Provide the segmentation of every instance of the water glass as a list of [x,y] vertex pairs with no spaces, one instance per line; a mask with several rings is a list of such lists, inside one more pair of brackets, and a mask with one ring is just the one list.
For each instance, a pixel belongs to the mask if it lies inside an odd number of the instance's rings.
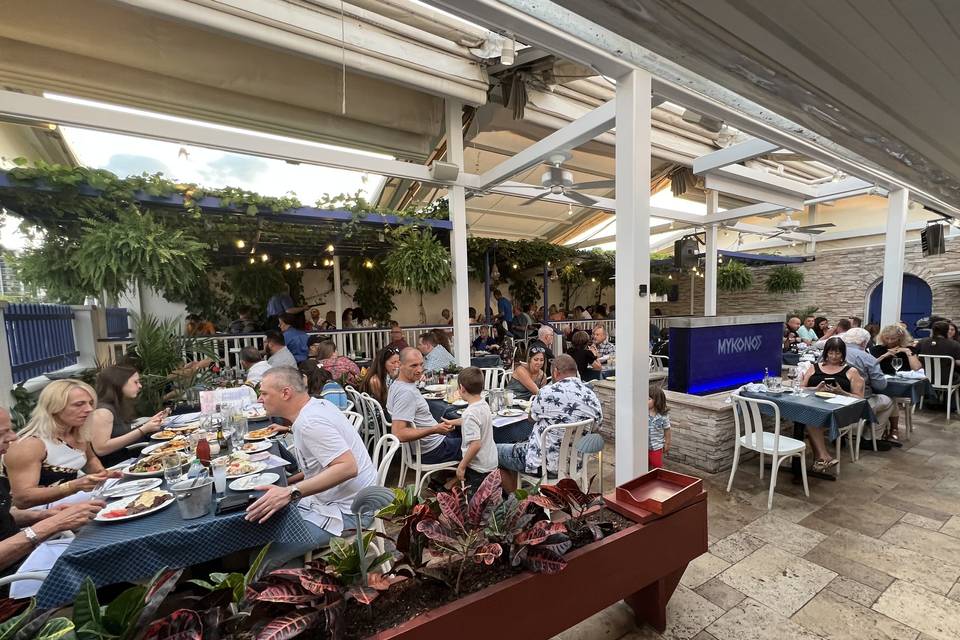
[[162,458],[163,474],[165,480],[168,486],[171,486],[180,480],[182,473],[182,460],[178,453],[173,453]]
[[226,456],[222,456],[211,461],[211,465],[215,491],[221,495],[225,493],[227,486],[227,469],[230,459]]
[[892,368],[894,369],[896,373],[900,373],[899,372],[903,366],[903,359],[898,356],[893,356],[891,363]]
[[505,390],[505,403],[507,408],[513,407],[514,403],[515,393],[511,390]]
[[243,445],[245,437],[248,431],[248,422],[245,416],[240,415],[235,418],[233,422],[233,429],[230,436],[233,450],[237,450]]

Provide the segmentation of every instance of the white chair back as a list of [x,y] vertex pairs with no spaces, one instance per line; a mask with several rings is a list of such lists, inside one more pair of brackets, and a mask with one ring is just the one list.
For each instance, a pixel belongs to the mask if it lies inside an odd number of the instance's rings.
[[955,361],[951,356],[943,355],[937,355],[921,354],[924,370],[933,388],[946,389],[950,389],[954,384],[953,376],[955,365]]
[[507,380],[506,371],[500,367],[492,367],[490,368],[480,368],[484,375],[484,390],[498,389],[503,390]]
[[377,470],[377,485],[385,487],[391,464],[397,452],[399,451],[401,444],[398,438],[391,434],[386,434],[379,438],[374,447],[373,463]]
[[650,355],[650,372],[658,372],[666,370],[669,365],[669,356],[664,356]]
[[361,412],[365,418],[365,426],[367,433],[367,439],[372,444],[374,444],[390,431],[390,426],[387,422],[386,415],[384,410],[378,401],[367,393],[362,393],[360,406],[363,408]]
[[565,478],[578,478],[579,456],[575,446],[586,430],[594,424],[594,420],[585,420],[580,422],[552,425],[546,428],[541,435],[541,451],[543,452],[541,468],[541,479],[548,480],[547,453],[547,439],[558,432],[562,433],[558,456],[558,463],[556,475],[557,480]]
[[354,428],[355,428],[360,432],[363,426],[364,422],[363,416],[361,414],[351,411],[343,411],[344,415]]
[[745,397],[734,392],[731,397],[735,422],[736,437],[747,436],[744,445],[751,449],[762,448],[763,444],[763,428],[761,410],[761,406],[767,406],[773,409],[774,415],[774,450],[779,446],[780,424],[780,414],[778,405],[770,401]]

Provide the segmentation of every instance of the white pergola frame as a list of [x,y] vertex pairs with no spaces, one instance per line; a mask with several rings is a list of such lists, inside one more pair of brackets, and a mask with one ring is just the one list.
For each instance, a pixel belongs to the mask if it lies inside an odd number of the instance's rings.
[[[891,191],[884,276],[890,281],[902,278],[907,205],[909,197],[948,215],[960,217],[959,210],[922,191],[912,192],[908,183],[735,110],[676,81],[686,72],[652,56],[649,64],[638,66],[564,30],[571,25],[562,21],[546,22],[529,15],[533,4],[522,0],[427,0],[431,4],[593,68],[616,79],[616,97],[479,176],[463,171],[462,102],[448,97],[446,108],[448,161],[459,166],[459,175],[452,181],[436,181],[425,166],[305,142],[129,112],[0,90],[0,114],[20,119],[101,130],[321,166],[360,171],[446,186],[450,192],[451,252],[453,260],[456,351],[461,364],[469,363],[466,245],[466,191],[530,198],[529,185],[509,181],[510,177],[541,162],[557,151],[571,149],[616,128],[616,199],[598,198],[594,209],[619,213],[616,254],[619,364],[630,375],[622,376],[616,392],[616,476],[618,485],[647,470],[646,388],[648,383],[649,308],[648,295],[651,215],[707,230],[707,256],[717,256],[717,228],[725,222],[844,197],[879,187]],[[654,94],[718,119],[758,137],[694,160],[694,171],[705,176],[708,189],[708,213],[704,216],[649,206],[651,98]],[[809,184],[756,170],[740,163],[779,149],[802,153],[855,177],[836,183]],[[706,260],[705,315],[716,314],[716,259]],[[760,201],[722,214],[717,211],[717,190]],[[899,288],[885,286],[882,305],[884,321],[899,317]],[[581,206],[563,195],[549,195],[543,201]],[[538,2],[539,10],[567,16],[553,3]]]

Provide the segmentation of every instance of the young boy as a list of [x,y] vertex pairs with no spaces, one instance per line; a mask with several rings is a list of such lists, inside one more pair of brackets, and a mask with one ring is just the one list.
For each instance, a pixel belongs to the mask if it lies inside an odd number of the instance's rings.
[[484,376],[482,371],[475,367],[469,367],[462,370],[458,376],[459,390],[462,399],[469,403],[468,407],[462,411],[461,439],[462,459],[457,468],[456,475],[459,482],[465,482],[471,491],[475,491],[488,473],[498,468],[498,458],[497,449],[493,439],[492,415],[488,406],[481,398],[484,385]]

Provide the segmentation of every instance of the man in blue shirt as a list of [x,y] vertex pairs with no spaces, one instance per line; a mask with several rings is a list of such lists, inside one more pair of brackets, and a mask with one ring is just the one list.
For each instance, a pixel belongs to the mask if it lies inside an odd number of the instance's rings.
[[431,333],[427,332],[420,335],[418,339],[418,348],[423,356],[423,362],[424,370],[438,372],[443,370],[452,365],[456,365],[456,360],[442,345],[438,344],[436,337]]
[[308,358],[307,334],[294,326],[296,319],[293,314],[287,313],[282,313],[279,318],[279,325],[284,337],[285,345],[293,355],[298,363]]
[[509,327],[513,320],[513,307],[511,301],[502,295],[501,291],[498,289],[494,289],[493,293],[496,300],[499,313],[507,323]]

